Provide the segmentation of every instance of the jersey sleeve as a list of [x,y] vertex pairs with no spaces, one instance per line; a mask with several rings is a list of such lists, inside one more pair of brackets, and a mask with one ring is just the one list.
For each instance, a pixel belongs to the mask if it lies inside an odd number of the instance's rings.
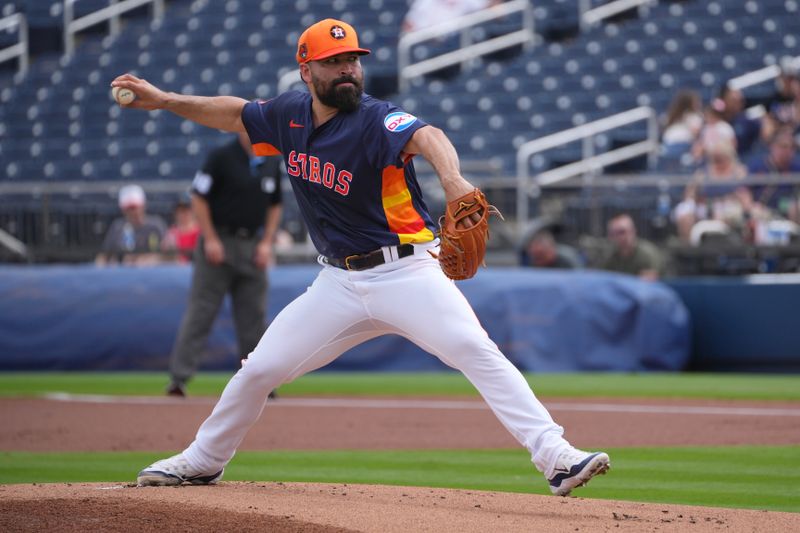
[[278,157],[268,157],[263,161],[264,169],[264,177],[262,180],[262,190],[269,202],[269,205],[277,205],[282,203],[282,191],[281,186],[282,174],[281,169],[282,163],[282,159]]
[[276,124],[276,113],[274,109],[275,99],[271,100],[257,100],[249,102],[243,107],[241,119],[250,138],[254,154],[258,156],[271,156],[280,154]]
[[276,185],[275,190],[273,191],[271,200],[273,205],[282,204],[283,200],[282,189],[281,181],[282,182],[281,162],[277,163],[275,175]]
[[387,102],[385,105],[375,107],[366,132],[365,144],[374,146],[377,160],[372,162],[382,168],[393,166],[401,167],[405,165],[403,149],[417,130],[427,125],[424,121]]
[[196,172],[191,184],[191,192],[192,192],[206,199],[210,196],[214,185],[214,178],[216,171],[217,150],[214,150],[206,159],[201,169]]

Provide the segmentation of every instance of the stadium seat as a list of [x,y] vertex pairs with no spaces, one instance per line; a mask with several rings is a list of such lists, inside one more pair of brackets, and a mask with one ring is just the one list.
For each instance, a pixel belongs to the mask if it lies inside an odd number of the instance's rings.
[[[338,16],[357,25],[362,41],[374,51],[365,63],[369,86],[390,92],[396,75],[398,31],[408,3],[404,0],[373,0],[363,9],[350,0],[294,0],[278,7],[278,2],[267,0],[253,3],[176,0],[167,3],[167,17],[158,25],[145,16],[130,16],[116,40],[91,31],[81,38],[77,53],[69,63],[47,54],[36,58],[27,77],[18,83],[0,70],[0,132],[5,132],[0,149],[0,164],[19,163],[16,168],[44,172],[43,166],[22,164],[30,152],[8,142],[8,138],[47,139],[61,147],[53,150],[63,155],[75,141],[90,165],[78,169],[92,179],[99,173],[118,180],[120,164],[107,165],[102,156],[112,139],[146,138],[131,144],[130,162],[146,156],[154,162],[146,171],[169,176],[160,163],[167,163],[173,174],[195,166],[204,149],[219,137],[201,133],[201,128],[187,128],[180,119],[124,112],[113,115],[109,112],[107,82],[120,71],[130,70],[173,90],[202,94],[225,93],[248,97],[274,96],[278,73],[295,67],[292,48],[304,24],[323,16]],[[534,4],[534,15],[545,41],[520,55],[476,62],[478,68],[449,78],[429,76],[406,93],[387,95],[427,121],[448,127],[464,157],[498,154],[513,173],[515,146],[520,142],[628,109],[646,101],[662,113],[677,88],[693,88],[706,96],[714,93],[723,81],[788,54],[800,55],[800,16],[796,1],[775,0],[662,2],[651,7],[646,18],[627,17],[578,33],[574,1],[546,0]],[[34,21],[59,25],[61,2],[28,2]],[[447,46],[433,41],[415,49],[421,59]],[[75,4],[80,13],[87,12],[106,0],[84,0]],[[477,31],[488,36],[511,22],[502,20]],[[50,171],[47,180],[64,174],[59,171]],[[759,97],[764,87],[748,90]],[[68,102],[58,109],[49,102]]]

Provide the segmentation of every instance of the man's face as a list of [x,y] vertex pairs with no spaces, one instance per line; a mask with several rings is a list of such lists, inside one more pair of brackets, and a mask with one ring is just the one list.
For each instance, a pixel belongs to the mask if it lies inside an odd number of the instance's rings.
[[725,98],[726,108],[726,112],[730,112],[732,114],[737,114],[741,112],[744,108],[744,98],[742,93],[738,90],[730,90],[727,94]]
[[780,170],[787,170],[795,155],[795,148],[792,136],[790,135],[780,135],[776,138],[775,138],[770,146],[770,154],[776,167]]
[[528,250],[532,263],[535,266],[539,265],[544,266],[550,265],[556,258],[556,252],[554,243],[550,240],[541,238],[539,239],[534,239],[530,242]]
[[363,72],[358,53],[344,53],[321,60],[308,62],[309,71],[315,94],[321,103],[329,107],[335,108],[345,112],[351,112],[358,109],[363,91]]
[[123,214],[128,221],[133,224],[137,225],[141,224],[144,219],[145,211],[145,206],[142,204],[138,204],[130,203],[132,204],[127,204],[121,207]]
[[610,241],[614,243],[615,247],[623,251],[626,251],[632,248],[635,242],[636,235],[632,220],[628,217],[621,217],[610,221],[608,229],[608,236]]

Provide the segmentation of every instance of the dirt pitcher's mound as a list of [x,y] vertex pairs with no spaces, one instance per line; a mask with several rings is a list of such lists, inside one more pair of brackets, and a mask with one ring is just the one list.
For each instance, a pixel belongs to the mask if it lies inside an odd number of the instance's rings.
[[72,533],[88,531],[125,532],[185,531],[194,533],[228,531],[313,532],[456,532],[461,533],[495,531],[511,532],[552,531],[660,531],[670,532],[744,531],[753,532],[800,531],[800,514],[553,497],[535,495],[424,488],[358,485],[254,482],[224,482],[214,487],[143,488],[122,484],[55,484],[9,485],[0,487],[0,531],[13,532],[26,531]]

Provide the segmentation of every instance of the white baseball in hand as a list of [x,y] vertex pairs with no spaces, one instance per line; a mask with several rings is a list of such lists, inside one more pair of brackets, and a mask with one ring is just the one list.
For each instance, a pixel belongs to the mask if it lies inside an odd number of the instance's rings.
[[124,105],[130,104],[136,97],[135,93],[131,90],[126,88],[116,87],[112,87],[112,96],[119,104]]

